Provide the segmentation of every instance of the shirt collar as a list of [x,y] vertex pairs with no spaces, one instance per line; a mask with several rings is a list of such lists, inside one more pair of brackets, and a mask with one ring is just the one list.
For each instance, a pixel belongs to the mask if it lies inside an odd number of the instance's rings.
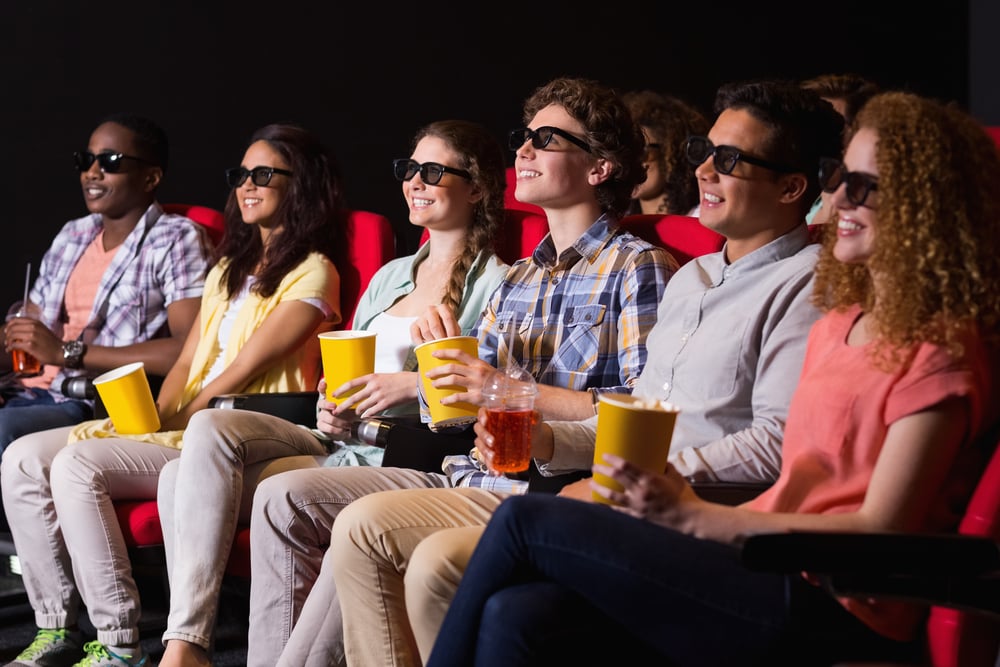
[[560,257],[556,257],[554,244],[549,234],[541,241],[532,254],[532,261],[541,268],[554,266],[558,263],[566,263],[581,257],[590,262],[596,261],[602,252],[615,236],[616,226],[616,220],[608,213],[604,213],[569,247],[565,249]]
[[726,278],[736,278],[743,274],[753,272],[762,266],[780,261],[797,254],[810,243],[808,229],[805,224],[801,224],[771,242],[731,263],[726,263],[725,256],[726,244],[720,252],[716,253],[718,260],[708,267],[713,284],[717,284]]

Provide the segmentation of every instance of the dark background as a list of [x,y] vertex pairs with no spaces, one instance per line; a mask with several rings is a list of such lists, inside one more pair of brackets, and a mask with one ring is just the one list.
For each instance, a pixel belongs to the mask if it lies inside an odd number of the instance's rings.
[[723,81],[760,77],[804,78],[827,72],[858,71],[881,84],[955,101],[987,123],[1000,125],[1000,49],[995,40],[1000,14],[996,0],[936,3],[930,12],[913,3],[844,0],[836,3],[784,2],[646,2],[611,0],[589,10],[584,3],[318,2],[291,0],[186,3],[154,1],[78,3],[38,0],[3,3],[1,29],[6,52],[0,80],[6,138],[0,194],[4,194],[6,241],[0,249],[0,305],[20,297],[27,261],[35,267],[62,223],[86,213],[69,154],[83,147],[101,117],[116,110],[149,114],[167,129],[171,143],[171,162],[159,200],[222,207],[227,193],[221,171],[238,164],[251,131],[271,121],[297,121],[321,135],[339,155],[352,207],[384,213],[394,222],[399,253],[411,252],[417,241],[389,161],[409,154],[410,136],[424,123],[450,116],[478,120],[501,136],[521,122],[521,102],[537,86],[558,75],[590,76],[621,89],[650,88],[688,99],[710,114],[714,90]]

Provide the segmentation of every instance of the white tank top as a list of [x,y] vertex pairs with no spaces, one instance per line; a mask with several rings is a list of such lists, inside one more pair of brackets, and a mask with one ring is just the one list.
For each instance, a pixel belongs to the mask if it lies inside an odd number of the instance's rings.
[[376,342],[375,373],[386,373],[401,372],[412,344],[410,336],[410,325],[418,318],[414,317],[399,317],[382,312],[370,322],[367,330],[377,333]]

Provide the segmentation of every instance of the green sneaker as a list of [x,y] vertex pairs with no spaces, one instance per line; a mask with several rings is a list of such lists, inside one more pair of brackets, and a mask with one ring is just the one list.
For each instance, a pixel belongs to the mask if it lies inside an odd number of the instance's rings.
[[17,656],[12,662],[8,663],[8,667],[69,667],[77,662],[84,654],[82,647],[82,634],[78,631],[70,631],[66,629],[39,629],[32,643]]
[[113,652],[99,641],[91,641],[84,645],[83,649],[86,654],[84,659],[76,663],[73,667],[140,667],[148,663],[148,657],[139,645],[134,655],[120,655]]

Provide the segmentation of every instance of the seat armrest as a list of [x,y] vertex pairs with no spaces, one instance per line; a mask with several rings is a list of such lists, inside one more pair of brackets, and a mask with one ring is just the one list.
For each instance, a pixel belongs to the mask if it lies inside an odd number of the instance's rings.
[[698,482],[691,485],[695,493],[704,500],[716,503],[733,506],[741,504],[750,500],[769,488],[770,484],[760,483],[706,482]]
[[753,570],[786,573],[808,572],[818,577],[823,586],[834,595],[853,597],[879,597],[988,613],[1000,617],[1000,547],[992,539],[962,535],[883,534],[802,532],[782,534],[764,534],[748,537],[743,546],[742,557],[744,565]]
[[959,569],[969,575],[1000,569],[1000,548],[992,539],[961,535],[812,532],[800,532],[760,534],[748,537],[743,545],[742,558],[744,565],[754,570],[791,573],[805,571],[816,573],[887,573],[925,575]]
[[417,419],[395,418],[371,418],[360,420],[355,429],[356,434],[370,444],[386,447],[381,466],[407,468],[436,473],[442,473],[441,463],[446,455],[468,454],[473,445],[475,434],[471,428],[457,434],[435,433]]
[[318,392],[287,392],[244,394],[226,394],[213,397],[209,402],[209,408],[250,410],[276,416],[292,423],[314,428],[316,424],[316,406],[318,398]]

